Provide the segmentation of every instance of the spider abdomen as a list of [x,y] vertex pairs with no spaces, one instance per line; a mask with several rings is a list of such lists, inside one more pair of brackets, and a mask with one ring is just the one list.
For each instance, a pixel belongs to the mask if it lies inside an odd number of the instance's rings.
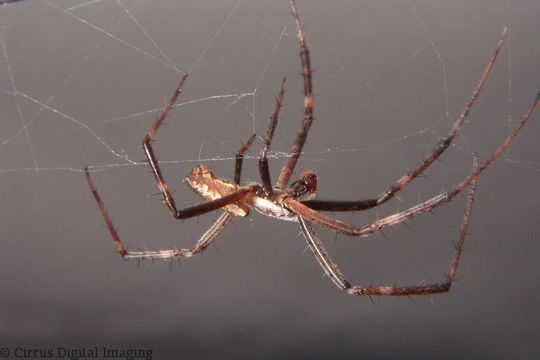
[[[216,200],[237,191],[240,187],[236,184],[226,179],[215,176],[213,172],[203,165],[199,165],[194,168],[184,180],[199,196],[208,201]],[[228,204],[223,208],[235,216],[247,216],[249,213],[249,206],[243,202]]]

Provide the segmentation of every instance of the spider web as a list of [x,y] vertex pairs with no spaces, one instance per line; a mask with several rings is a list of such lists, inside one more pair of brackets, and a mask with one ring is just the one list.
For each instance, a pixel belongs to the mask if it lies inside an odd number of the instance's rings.
[[[289,17],[278,7],[267,10],[262,4],[233,1],[208,9],[199,9],[185,4],[174,7],[135,1],[93,1],[69,2],[47,0],[37,3],[24,3],[2,7],[3,25],[1,40],[3,57],[1,82],[3,125],[0,147],[4,164],[0,166],[0,173],[79,172],[85,162],[95,169],[143,166],[138,145],[142,132],[156,115],[181,74],[188,71],[192,75],[169,123],[204,122],[204,130],[187,128],[178,133],[204,133],[193,144],[189,153],[171,158],[175,146],[187,142],[185,138],[173,135],[172,151],[161,151],[163,164],[199,162],[231,162],[236,145],[253,131],[263,135],[279,79],[284,75],[289,77],[288,107],[299,97],[298,58],[290,54],[295,45],[295,34]],[[336,35],[344,35],[340,30],[322,32],[309,22],[307,28],[316,70],[314,74],[318,109],[324,106],[325,97],[346,96],[357,101],[375,101],[373,108],[388,108],[392,110],[388,118],[383,110],[377,122],[389,121],[365,137],[359,134],[358,141],[327,142],[310,146],[303,155],[304,162],[343,161],[342,153],[361,158],[365,153],[374,154],[377,166],[397,165],[383,153],[389,148],[432,142],[444,133],[460,110],[460,104],[471,91],[457,95],[449,83],[456,72],[449,75],[445,58],[426,21],[413,2],[401,4],[408,18],[404,26],[415,38],[378,63],[375,69],[361,69],[354,62],[360,60],[362,50],[371,45],[352,40],[344,48],[358,57],[350,61],[337,52]],[[413,112],[388,88],[387,80],[403,81],[403,75],[425,65],[433,81],[423,86],[421,74],[415,74],[409,85],[423,91],[422,96],[439,107],[437,114],[421,115],[427,119],[395,132],[387,129],[388,125],[395,126],[398,118],[419,118],[420,111]],[[513,39],[509,39],[505,56],[498,65],[498,77],[507,77],[507,84],[499,82],[506,106],[505,112],[498,115],[499,123],[514,122],[511,51]],[[297,106],[279,125],[279,131],[271,158],[283,158],[296,128],[300,114]],[[540,169],[537,159],[517,159],[506,155],[505,160],[536,174]],[[197,119],[177,113],[201,107],[213,108],[212,118]],[[75,152],[70,146],[83,141],[88,156],[66,159],[66,153]],[[331,120],[319,115],[314,127],[314,133],[321,122],[352,122],[340,114]],[[256,57],[254,62],[230,69],[229,63],[248,56]],[[243,49],[241,33],[249,29],[256,41]],[[358,123],[357,131],[374,120],[352,112]],[[346,76],[353,79],[354,90],[338,89]],[[479,150],[462,141],[457,150],[469,153]],[[38,12],[36,25],[22,22],[33,11]],[[400,30],[396,25],[380,41],[388,41]],[[42,44],[29,43],[29,37],[38,33]],[[235,136],[221,136],[225,127],[235,130]],[[329,76],[336,76],[337,83],[324,88]],[[190,15],[198,19],[187,24],[180,16]],[[50,19],[60,22],[58,28],[50,27]],[[479,59],[476,69],[481,69],[486,60]],[[74,104],[83,102],[85,109],[75,109]],[[165,143],[166,135],[160,134],[159,143]],[[317,12],[306,7],[306,16]],[[496,31],[491,34],[492,44],[498,35]],[[210,141],[221,145],[216,148],[209,146]],[[339,75],[326,74],[328,68]],[[427,148],[418,145],[419,154]],[[133,85],[121,83],[129,78]],[[404,168],[415,163],[413,158]]]
[[[235,0],[203,5],[121,0],[109,1],[44,1],[20,2],[1,7],[0,109],[2,116],[0,146],[0,175],[10,184],[18,179],[54,179],[59,189],[65,184],[83,185],[81,170],[85,164],[97,174],[98,188],[115,193],[129,189],[132,196],[155,197],[155,185],[146,172],[140,142],[183,73],[191,73],[183,92],[164,127],[158,135],[156,149],[167,178],[186,206],[197,199],[184,191],[181,179],[197,163],[207,163],[219,176],[232,177],[234,153],[251,133],[264,134],[281,78],[286,75],[289,84],[284,106],[270,154],[272,175],[276,177],[302,117],[303,96],[295,28],[287,6]],[[368,197],[378,193],[413,166],[444,136],[465,103],[491,54],[503,23],[512,24],[520,9],[504,2],[486,9],[491,20],[479,27],[477,13],[458,19],[459,6],[447,13],[407,0],[390,10],[371,4],[359,4],[345,12],[342,7],[328,8],[322,3],[299,4],[311,50],[314,73],[316,118],[297,171],[307,167],[317,171],[321,180],[320,195],[327,198]],[[470,171],[472,154],[478,152],[481,156],[491,152],[526,107],[534,91],[534,79],[527,79],[530,55],[525,57],[522,44],[511,32],[506,47],[460,138],[445,155],[443,161],[428,172],[436,179],[411,186],[388,211],[394,211],[451,186]],[[498,174],[507,178],[540,176],[540,162],[534,145],[514,156],[513,148],[499,161],[506,164]],[[261,142],[256,142],[246,159],[244,180],[259,181],[256,162]],[[365,13],[379,14],[358,23],[355,17]]]
[[[131,267],[120,270],[106,231],[97,226],[101,221],[80,170],[87,164],[126,244],[133,250],[188,246],[213,219],[212,215],[178,225],[163,209],[153,178],[147,170],[140,142],[183,73],[191,73],[183,92],[154,145],[165,176],[180,207],[195,204],[199,199],[180,182],[194,164],[204,163],[221,176],[232,178],[234,153],[253,131],[264,136],[281,79],[286,75],[289,86],[269,157],[273,180],[277,176],[303,115],[302,81],[294,23],[286,2],[241,1],[185,2],[126,0],[44,0],[13,2],[0,7],[0,226],[4,231],[2,258],[6,301],[20,302],[21,294],[35,302],[33,309],[49,304],[78,301],[71,292],[81,294],[82,302],[111,308],[111,300],[98,295],[107,276],[123,284],[110,286],[116,304],[156,304],[155,309],[178,309],[177,298],[182,298],[182,311],[196,313],[201,307],[220,308],[206,315],[211,318],[238,303],[238,294],[260,285],[258,276],[242,276],[244,283],[226,285],[206,279],[225,270],[237,275],[253,264],[250,254],[258,253],[263,271],[300,274],[298,261],[305,261],[306,282],[293,286],[318,287],[315,261],[298,257],[305,243],[289,239],[292,230],[257,218],[256,229],[220,248],[222,256],[210,258],[203,267],[186,267],[172,274],[150,266],[135,275]],[[524,112],[538,88],[540,48],[534,15],[538,5],[502,0],[487,3],[402,1],[389,6],[381,2],[297,1],[312,56],[315,97],[315,120],[295,174],[309,167],[319,175],[320,198],[341,199],[364,198],[378,194],[417,163],[449,129],[471,93],[493,51],[504,23],[512,30],[493,73],[455,144],[427,172],[428,180],[418,179],[386,207],[345,219],[359,224],[414,204],[450,187],[470,171],[473,153],[484,159],[500,142]],[[532,245],[519,247],[505,243],[521,229],[532,229],[538,220],[526,218],[537,211],[537,185],[540,175],[538,112],[511,148],[480,180],[478,208],[485,208],[473,215],[475,224],[482,224],[482,216],[490,217],[471,246],[491,245],[473,253],[488,252],[485,258],[518,263],[504,266],[533,276],[538,263]],[[408,284],[422,278],[438,281],[450,255],[462,212],[462,201],[447,205],[453,213],[415,220],[410,241],[391,233],[388,242],[326,242],[350,279],[386,284]],[[262,142],[257,139],[245,162],[244,181],[258,181],[257,157]],[[183,287],[162,289],[155,274],[188,285],[194,294],[191,300]],[[527,314],[537,306],[534,295],[511,307]],[[269,300],[262,291],[250,293],[258,315]],[[485,285],[498,301],[508,300],[498,282]],[[284,298],[291,288],[285,282],[275,285],[272,299]],[[159,312],[155,310],[121,321],[128,327]],[[501,271],[492,276],[507,284],[517,284],[515,277]],[[216,307],[209,289],[227,286]],[[272,243],[247,240],[271,232]],[[510,343],[523,333],[517,330],[498,344]],[[294,251],[274,251],[273,247],[296,246]],[[120,320],[122,311],[110,310],[109,317]],[[27,319],[43,319],[38,311],[28,313]],[[169,295],[154,299],[153,287]],[[76,285],[67,269],[78,269]],[[467,286],[476,286],[470,271]],[[335,294],[321,295],[322,303]],[[48,280],[27,285],[34,278]],[[419,258],[422,266],[410,271]],[[510,246],[517,254],[504,253]],[[333,236],[320,231],[325,240]]]
[[[45,181],[51,193],[62,194],[64,186],[75,190],[83,199],[87,195],[81,169],[88,164],[108,205],[130,239],[135,229],[125,205],[143,209],[155,231],[165,221],[158,200],[154,180],[148,176],[140,142],[183,73],[191,74],[176,105],[157,138],[156,150],[165,175],[182,207],[199,201],[180,181],[196,163],[205,163],[220,176],[232,178],[234,153],[252,132],[264,135],[282,76],[289,79],[285,102],[269,156],[272,176],[276,178],[302,118],[303,95],[295,28],[287,6],[231,0],[210,5],[156,3],[143,1],[66,1],[44,0],[37,2],[20,2],[1,7],[0,107],[2,114],[0,148],[0,173],[8,188],[23,181]],[[460,19],[455,12],[462,8],[438,9],[406,1],[390,9],[371,4],[358,4],[344,12],[343,7],[328,8],[322,3],[299,4],[304,21],[314,69],[315,120],[296,173],[307,167],[317,172],[320,180],[320,198],[367,198],[379,193],[416,164],[449,129],[471,92],[492,53],[503,23],[512,24],[519,9],[504,3],[483,10],[491,20],[480,27],[475,12]],[[499,143],[528,104],[537,84],[521,68],[532,68],[521,43],[511,34],[503,53],[462,134],[440,162],[427,171],[430,180],[413,182],[394,202],[368,213],[364,221],[403,209],[452,186],[470,171],[473,152],[485,157]],[[540,176],[537,146],[521,148],[517,157],[513,146],[499,162],[503,164],[496,174],[507,180]],[[245,162],[243,181],[259,181],[257,157],[262,142],[256,141]],[[192,230],[196,234],[213,219],[198,219]],[[140,236],[134,246],[153,247],[154,241]],[[357,14],[378,14],[357,23]],[[178,246],[173,237],[158,246]],[[347,221],[359,222],[347,214],[337,214]]]

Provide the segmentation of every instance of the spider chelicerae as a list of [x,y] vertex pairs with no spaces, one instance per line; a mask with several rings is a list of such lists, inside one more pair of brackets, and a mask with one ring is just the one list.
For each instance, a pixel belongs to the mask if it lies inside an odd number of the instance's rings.
[[[337,287],[353,295],[424,295],[446,292],[452,287],[471,216],[476,181],[479,175],[494,162],[509,145],[530,118],[540,98],[540,91],[536,96],[519,123],[489,157],[481,165],[475,164],[471,173],[449,191],[441,193],[415,206],[359,227],[347,224],[322,213],[326,211],[339,212],[352,212],[374,208],[390,200],[430,166],[450,145],[458,133],[484,85],[495,63],[507,33],[505,26],[492,56],[465,107],[454,123],[449,135],[441,139],[419,165],[401,177],[387,190],[373,199],[344,201],[316,200],[317,175],[310,171],[305,171],[299,179],[289,184],[313,121],[313,90],[310,57],[300,17],[294,0],[288,0],[295,21],[304,83],[304,118],[275,185],[271,181],[267,156],[277,124],[287,82],[283,79],[260,154],[259,163],[261,183],[240,184],[243,157],[255,140],[255,133],[250,137],[236,154],[234,181],[215,176],[209,169],[202,165],[195,167],[185,179],[186,184],[205,200],[203,204],[179,210],[162,173],[153,149],[152,144],[161,125],[175,103],[187,78],[187,74],[182,77],[169,101],[143,139],[142,146],[164,202],[175,219],[186,219],[217,210],[223,211],[219,217],[191,248],[153,251],[128,251],[121,241],[102,200],[98,193],[87,166],[84,171],[90,190],[121,257],[125,260],[133,260],[187,258],[202,253],[236,216],[245,217],[252,208],[261,214],[279,219],[298,222],[301,230],[311,250],[324,271]],[[325,228],[335,233],[358,237],[365,237],[416,216],[423,214],[451,201],[468,187],[469,189],[458,241],[445,280],[434,284],[411,286],[354,286],[349,283],[316,234],[313,225]]]

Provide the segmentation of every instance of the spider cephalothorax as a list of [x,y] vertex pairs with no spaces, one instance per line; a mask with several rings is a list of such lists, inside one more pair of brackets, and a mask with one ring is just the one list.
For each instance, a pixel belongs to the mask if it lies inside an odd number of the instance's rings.
[[[305,171],[298,180],[288,185],[300,156],[313,120],[313,94],[310,56],[300,18],[294,0],[288,0],[295,20],[304,80],[304,118],[275,185],[271,181],[267,157],[285,92],[285,78],[282,82],[259,159],[259,170],[262,184],[252,183],[240,186],[243,156],[255,139],[254,133],[236,154],[234,181],[218,177],[202,164],[192,170],[185,180],[190,187],[207,202],[183,209],[177,208],[162,173],[152,147],[152,141],[176,100],[188,75],[183,76],[167,105],[143,139],[143,148],[165,204],[175,219],[186,219],[220,209],[222,214],[191,248],[149,251],[127,251],[120,239],[92,180],[89,169],[85,168],[86,180],[112,238],[124,260],[187,258],[200,253],[210,245],[235,216],[243,217],[248,216],[250,207],[262,214],[279,219],[298,222],[309,247],[325,272],[337,287],[353,295],[422,295],[445,292],[449,290],[453,282],[466,235],[471,214],[476,178],[491,165],[516,136],[530,118],[540,98],[539,92],[517,126],[489,157],[451,190],[437,195],[408,209],[382,218],[360,227],[347,224],[322,213],[326,211],[349,212],[365,210],[378,206],[392,199],[412,181],[421,174],[446,151],[460,130],[494,65],[507,32],[505,28],[492,57],[461,114],[455,121],[449,135],[441,140],[419,165],[401,177],[387,190],[372,199],[339,201],[327,200],[314,200],[317,188],[317,176],[311,171]],[[444,281],[428,285],[406,286],[352,286],[346,279],[317,236],[312,224],[340,234],[359,237],[368,236],[376,232],[432,210],[451,201],[469,186],[470,190],[467,201],[455,253]]]

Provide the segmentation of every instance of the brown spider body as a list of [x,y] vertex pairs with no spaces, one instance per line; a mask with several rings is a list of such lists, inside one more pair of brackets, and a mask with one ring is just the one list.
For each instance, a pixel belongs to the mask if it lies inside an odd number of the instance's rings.
[[249,195],[247,195],[235,203],[223,207],[224,210],[235,216],[245,217],[249,215],[249,208],[252,208],[263,215],[287,221],[298,221],[297,215],[284,205],[284,201],[289,198],[305,201],[314,199],[316,196],[316,190],[317,180],[316,175],[309,171],[304,172],[301,179],[294,182],[291,187],[284,190],[274,188],[271,194],[265,191],[263,186],[257,183],[250,183],[243,187],[225,178],[218,177],[204,165],[197,165],[189,174],[185,179],[186,184],[200,196],[207,201],[215,200],[231,194],[242,188],[249,190]]
[[[386,295],[395,296],[424,295],[447,292],[452,286],[465,239],[472,210],[476,181],[480,174],[492,164],[509,145],[530,118],[540,99],[540,91],[517,125],[491,155],[482,164],[476,164],[470,174],[452,188],[405,210],[384,217],[362,226],[351,225],[322,213],[327,211],[340,212],[351,212],[371,209],[390,201],[412,181],[419,176],[438,159],[448,149],[467,118],[495,63],[507,33],[505,26],[493,54],[461,114],[456,118],[449,135],[441,139],[419,164],[401,177],[385,191],[373,198],[354,200],[315,200],[317,188],[317,177],[312,171],[304,171],[299,180],[289,184],[313,121],[313,93],[311,63],[302,25],[294,0],[289,0],[297,31],[304,84],[304,118],[275,185],[271,181],[267,155],[277,123],[285,92],[285,79],[283,79],[268,129],[259,158],[259,170],[262,184],[250,183],[244,185],[240,183],[243,157],[256,138],[254,133],[236,154],[234,181],[215,176],[208,168],[200,164],[190,172],[184,182],[206,201],[199,205],[178,209],[160,168],[152,143],[161,125],[175,103],[188,74],[182,77],[171,98],[152,127],[143,138],[142,144],[149,166],[168,209],[175,219],[185,219],[205,214],[212,211],[221,210],[221,215],[201,236],[191,248],[144,251],[128,251],[121,241],[108,212],[94,184],[88,166],[84,171],[88,185],[110,234],[123,260],[133,260],[187,258],[203,252],[212,243],[231,221],[234,216],[247,217],[251,208],[264,215],[282,220],[297,221],[309,247],[326,274],[338,288],[352,295]],[[467,188],[470,188],[455,251],[444,281],[426,285],[400,286],[373,286],[351,285],[329,254],[315,232],[313,225],[347,236],[364,237],[428,212],[448,203]]]

